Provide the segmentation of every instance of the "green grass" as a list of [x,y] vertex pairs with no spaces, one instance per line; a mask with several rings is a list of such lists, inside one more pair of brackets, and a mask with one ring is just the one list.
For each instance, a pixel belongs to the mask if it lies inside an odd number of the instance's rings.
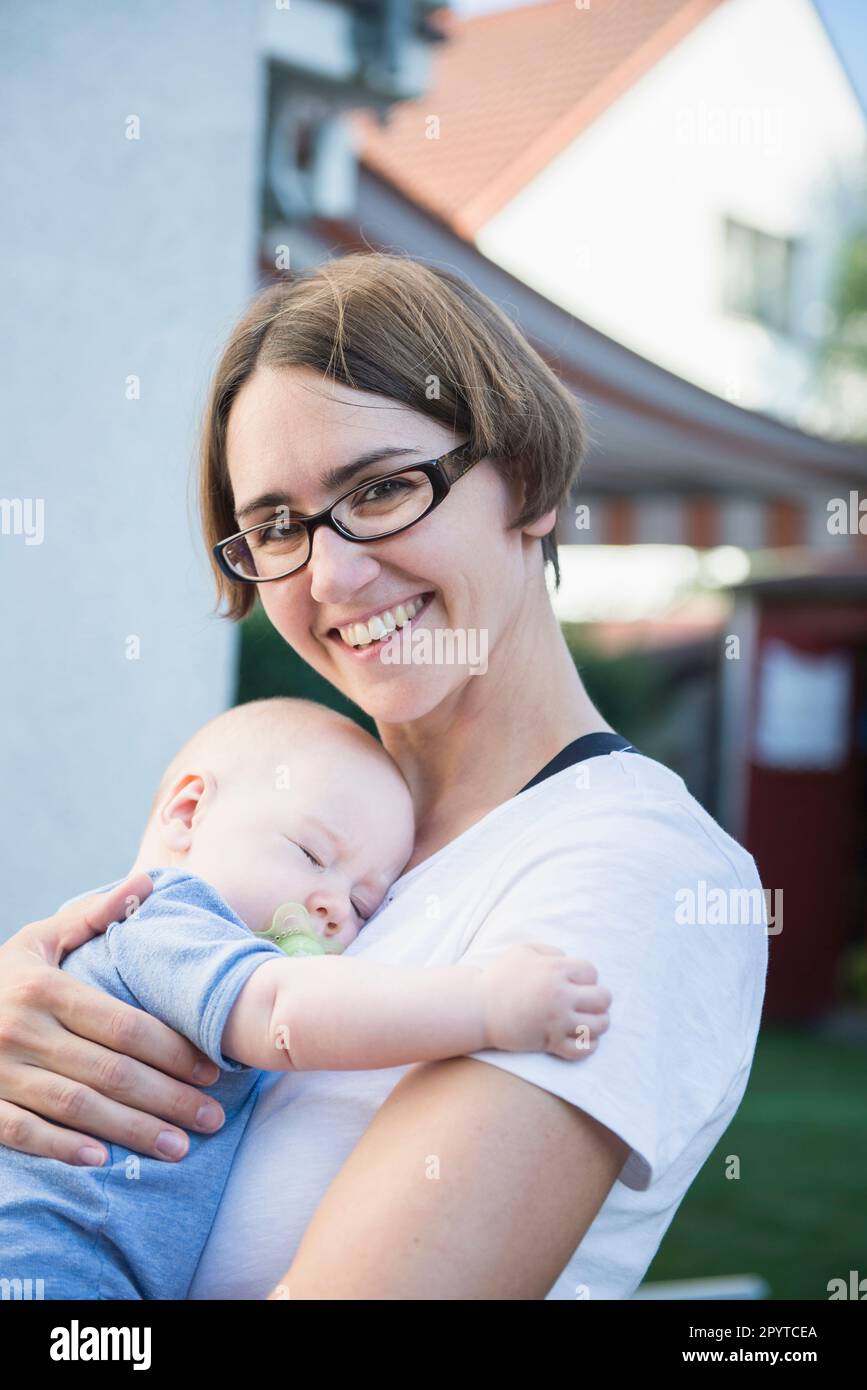
[[[767,1027],[761,1031],[748,1088],[736,1116],[685,1197],[644,1282],[735,1274],[759,1274],[769,1283],[771,1299],[826,1300],[829,1279],[848,1276],[850,1268],[867,1277],[867,1051],[858,1046],[826,1041],[801,1032]],[[725,1177],[729,1154],[740,1158],[740,1178]]]

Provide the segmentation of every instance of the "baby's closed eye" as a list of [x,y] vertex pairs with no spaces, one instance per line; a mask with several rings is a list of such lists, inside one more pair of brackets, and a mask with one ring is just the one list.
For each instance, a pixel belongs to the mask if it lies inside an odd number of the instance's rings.
[[293,839],[290,836],[286,836],[286,839],[297,848],[315,865],[320,868],[326,867],[319,858],[303,844]]

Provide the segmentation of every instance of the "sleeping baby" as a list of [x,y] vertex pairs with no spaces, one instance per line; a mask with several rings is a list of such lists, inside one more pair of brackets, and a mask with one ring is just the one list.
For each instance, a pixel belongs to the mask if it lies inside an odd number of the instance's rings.
[[572,1062],[593,1053],[608,1024],[609,993],[598,985],[574,984],[575,959],[532,944],[510,947],[483,969],[469,964],[416,968],[365,963],[362,954],[342,955],[380,905],[412,854],[414,830],[411,796],[395,763],[374,739],[349,720],[309,701],[274,698],[237,707],[206,724],[173,759],[158,788],[133,870],[146,870],[155,885],[150,896],[65,958],[61,968],[160,1019],[187,1037],[221,1068],[221,1076],[208,1090],[226,1112],[223,1127],[212,1135],[191,1134],[188,1155],[174,1164],[108,1144],[109,1161],[100,1167],[80,1167],[0,1148],[0,1277],[28,1281],[46,1299],[184,1299],[211,1227],[234,1156],[261,1085],[269,1072],[390,1068],[496,1048],[511,1051],[545,1051]]

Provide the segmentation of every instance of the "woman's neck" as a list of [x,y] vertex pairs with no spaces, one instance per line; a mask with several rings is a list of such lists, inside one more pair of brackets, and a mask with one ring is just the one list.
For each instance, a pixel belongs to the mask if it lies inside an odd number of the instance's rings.
[[611,730],[586,693],[548,599],[546,594],[532,624],[524,620],[498,642],[484,674],[468,677],[457,692],[424,718],[406,725],[382,724],[379,729],[384,746],[401,768],[412,793],[416,817],[416,843],[406,870],[413,868],[517,792],[569,742],[588,733]]

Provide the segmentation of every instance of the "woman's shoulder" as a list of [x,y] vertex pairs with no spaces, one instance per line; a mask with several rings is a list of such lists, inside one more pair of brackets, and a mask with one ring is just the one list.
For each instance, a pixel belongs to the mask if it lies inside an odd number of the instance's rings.
[[588,758],[562,769],[513,798],[512,804],[523,812],[529,821],[539,816],[570,814],[577,815],[587,814],[602,801],[620,803],[625,809],[634,808],[649,799],[658,801],[677,800],[689,794],[683,779],[664,764],[636,751],[615,751]]
[[[690,989],[744,1000],[747,1009],[760,1000],[767,958],[768,902],[754,860],[694,798],[678,774],[642,754],[608,754],[604,768],[590,767],[590,781],[576,784],[569,769],[530,790],[520,817],[503,836],[496,855],[487,859],[479,896],[464,942],[468,960],[522,940],[538,939],[593,962],[615,993],[643,991],[650,1001],[660,980],[690,980]],[[629,766],[609,768],[616,758]]]
[[569,940],[579,922],[603,921],[621,936],[632,930],[643,936],[665,922],[675,923],[683,901],[704,912],[708,887],[735,903],[739,894],[755,898],[762,890],[754,860],[691,795],[682,778],[659,762],[636,753],[619,751],[572,766],[512,798],[393,884],[380,912],[362,935],[359,951],[376,941],[384,951],[394,948],[392,933],[410,917],[421,924],[432,918],[437,950],[446,951],[452,941],[459,955],[478,934],[489,935],[493,924],[535,923],[539,935],[562,928]]
[[636,752],[616,752],[582,762],[564,770],[513,799],[517,814],[511,824],[503,828],[515,854],[546,842],[552,851],[583,854],[590,842],[598,852],[608,849],[614,856],[628,850],[636,860],[651,859],[662,851],[668,855],[689,854],[689,859],[717,857],[728,863],[737,878],[757,882],[757,870],[752,856],[691,793],[682,777],[661,762]]

